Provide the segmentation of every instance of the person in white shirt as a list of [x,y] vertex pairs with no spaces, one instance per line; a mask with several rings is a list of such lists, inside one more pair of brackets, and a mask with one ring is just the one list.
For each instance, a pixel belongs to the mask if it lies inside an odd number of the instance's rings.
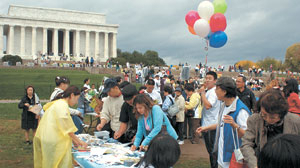
[[[52,93],[50,97],[50,101],[53,101],[58,95],[62,93],[69,87],[70,81],[68,78],[64,77],[57,76],[55,79],[56,87]],[[75,134],[78,134],[82,132],[85,125],[80,118],[81,116],[81,112],[76,109],[70,108],[69,108],[72,119],[74,123],[78,130]]]
[[119,120],[121,111],[121,108],[124,102],[122,94],[117,83],[115,79],[111,78],[106,80],[104,84],[105,88],[104,87],[103,93],[107,93],[108,97],[104,100],[103,101],[103,107],[101,113],[101,120],[100,124],[97,125],[97,130],[100,131],[110,120],[110,126],[111,128],[110,133],[110,137],[114,137],[115,132],[119,130],[121,123]]
[[154,87],[154,91],[158,91],[156,92],[160,93],[160,88],[161,86],[160,79],[159,75],[155,75],[154,81],[155,83]]
[[91,89],[90,84],[89,86],[90,80],[91,79],[87,78],[84,80],[84,84],[83,87],[86,87],[89,91]]
[[[211,71],[206,74],[205,81],[205,85],[200,88],[199,93],[200,93],[203,107],[202,112],[202,121],[201,126],[206,126],[214,124],[218,123],[217,122],[218,113],[219,111],[221,102],[219,101],[215,92],[216,89],[215,84],[217,80],[217,75],[215,72]],[[210,130],[212,131],[203,132],[203,136],[207,150],[210,156],[210,163],[212,168],[216,168],[217,166],[217,157],[216,153],[213,153],[213,146],[215,142],[216,130]]]
[[[237,97],[237,91],[236,85],[233,79],[228,77],[220,77],[216,83],[216,94],[219,100],[223,102],[220,109],[218,116],[218,120],[217,124],[214,124],[206,126],[199,127],[197,130],[198,133],[217,129],[215,142],[214,149],[213,153],[217,151],[218,155],[217,163],[218,163],[217,167],[225,168],[229,168],[231,159],[235,149],[235,145],[238,149],[241,145],[241,138],[245,133],[246,128],[247,130],[247,120],[251,113],[247,106]],[[239,146],[236,145],[239,144]]]
[[162,105],[162,100],[161,96],[158,92],[154,90],[154,87],[155,83],[153,79],[149,79],[146,84],[147,89],[143,92],[149,95],[154,102],[154,103],[158,105]]

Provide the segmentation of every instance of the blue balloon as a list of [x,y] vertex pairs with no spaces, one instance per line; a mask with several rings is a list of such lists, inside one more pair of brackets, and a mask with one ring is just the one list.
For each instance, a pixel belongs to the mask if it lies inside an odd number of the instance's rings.
[[227,41],[227,36],[225,32],[221,31],[216,31],[218,32],[213,33],[211,37],[210,38],[210,46],[214,48],[219,48],[225,45]]
[[204,38],[207,40],[211,40],[210,39],[212,35],[214,33],[210,31],[208,35],[206,35],[208,36]]

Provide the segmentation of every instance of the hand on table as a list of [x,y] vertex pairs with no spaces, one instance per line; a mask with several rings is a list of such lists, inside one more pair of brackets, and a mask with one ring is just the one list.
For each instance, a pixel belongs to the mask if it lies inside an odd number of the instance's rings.
[[86,149],[88,145],[86,142],[82,141],[80,141],[79,144],[79,146],[84,147],[82,148]]
[[114,138],[115,139],[119,139],[122,135],[118,130],[116,133],[115,131]]
[[148,147],[149,146],[145,146],[141,145],[140,144],[139,151],[147,151]]
[[132,145],[131,147],[131,151],[135,151],[136,150],[136,146]]

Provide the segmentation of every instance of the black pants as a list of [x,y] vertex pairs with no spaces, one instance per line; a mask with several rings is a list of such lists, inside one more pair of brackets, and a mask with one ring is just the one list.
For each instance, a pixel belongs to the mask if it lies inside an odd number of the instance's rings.
[[176,131],[178,135],[180,141],[183,141],[184,140],[183,136],[183,132],[184,122],[177,122],[176,125]]
[[214,131],[209,131],[202,134],[205,142],[206,147],[210,157],[210,160],[211,168],[216,168],[218,167],[217,158],[217,152],[212,153],[214,152],[213,151],[215,140],[216,134],[216,130],[212,130]]
[[[186,117],[185,115],[184,128],[184,132],[183,130],[184,136],[185,136],[189,138],[192,138],[193,136],[193,117]],[[188,135],[187,133],[188,131]]]

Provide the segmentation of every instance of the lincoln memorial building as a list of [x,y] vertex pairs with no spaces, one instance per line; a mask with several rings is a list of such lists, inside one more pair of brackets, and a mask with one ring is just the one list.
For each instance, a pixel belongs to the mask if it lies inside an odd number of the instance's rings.
[[7,15],[0,15],[0,58],[6,54],[14,55],[18,55],[23,59],[32,60],[46,56],[53,60],[61,60],[61,57],[66,58],[66,60],[81,61],[87,57],[93,57],[96,62],[104,62],[109,58],[113,58],[117,57],[117,32],[119,25],[115,24],[106,24],[106,15],[95,13],[60,9],[56,9],[10,5]]

